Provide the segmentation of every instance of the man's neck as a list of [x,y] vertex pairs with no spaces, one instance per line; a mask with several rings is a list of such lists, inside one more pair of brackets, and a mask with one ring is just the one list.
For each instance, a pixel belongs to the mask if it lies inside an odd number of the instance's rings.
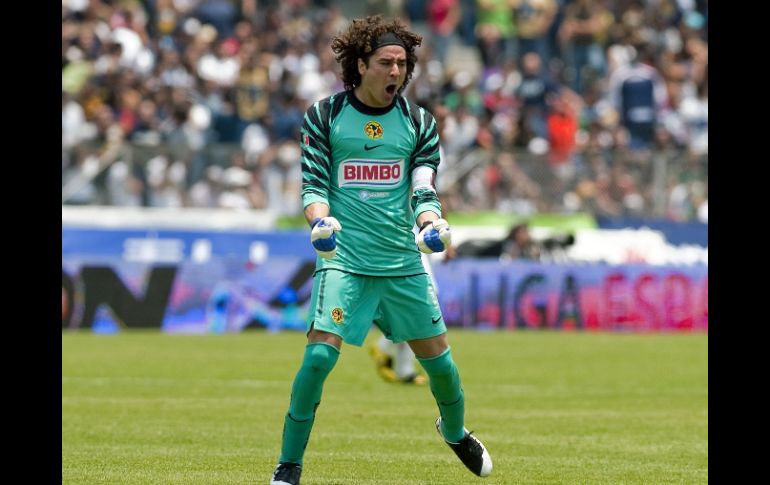
[[376,107],[369,104],[363,101],[357,91],[358,88],[354,88],[353,90],[349,91],[348,95],[352,104],[360,111],[372,114],[384,114],[390,111],[397,101],[399,97],[398,95],[394,97],[394,99],[392,103],[386,106],[380,107]]

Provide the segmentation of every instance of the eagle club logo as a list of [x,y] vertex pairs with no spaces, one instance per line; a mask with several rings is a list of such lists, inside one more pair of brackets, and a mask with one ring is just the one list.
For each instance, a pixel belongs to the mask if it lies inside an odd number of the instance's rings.
[[378,139],[382,137],[384,132],[382,125],[376,121],[367,121],[364,127],[364,131],[367,136],[372,139]]
[[343,322],[344,318],[344,313],[341,307],[335,307],[335,308],[331,310],[331,315],[332,319],[336,324],[340,324]]

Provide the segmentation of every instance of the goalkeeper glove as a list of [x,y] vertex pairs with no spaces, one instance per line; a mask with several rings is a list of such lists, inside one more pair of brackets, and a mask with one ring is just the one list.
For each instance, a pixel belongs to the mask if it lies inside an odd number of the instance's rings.
[[417,237],[417,244],[420,251],[424,253],[429,254],[436,252],[441,252],[451,245],[451,232],[447,221],[443,219],[438,219],[434,221],[424,223]]
[[327,217],[313,219],[310,224],[312,228],[311,235],[311,243],[319,256],[326,259],[333,258],[336,254],[336,236],[335,231],[341,231],[341,225],[336,218],[327,216]]

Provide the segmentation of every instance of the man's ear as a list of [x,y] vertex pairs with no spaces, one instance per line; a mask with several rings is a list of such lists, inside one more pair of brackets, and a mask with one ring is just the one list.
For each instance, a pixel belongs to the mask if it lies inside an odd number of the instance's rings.
[[357,62],[358,64],[358,68],[359,74],[363,76],[367,68],[366,62],[361,58],[358,58]]

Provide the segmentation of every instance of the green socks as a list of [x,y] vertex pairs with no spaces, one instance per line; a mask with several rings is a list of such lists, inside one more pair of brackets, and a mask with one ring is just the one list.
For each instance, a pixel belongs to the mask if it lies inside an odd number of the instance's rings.
[[307,345],[302,364],[293,382],[290,404],[284,423],[281,454],[278,462],[286,462],[302,464],[304,453],[314,421],[316,409],[320,403],[324,381],[336,363],[339,356],[339,350],[333,346],[325,343],[312,343]]
[[[281,454],[278,462],[285,462],[301,464],[313,425],[316,410],[320,403],[324,382],[336,363],[339,356],[339,350],[333,346],[323,343],[312,343],[307,345],[302,364],[293,382],[290,404],[284,423]],[[438,405],[442,419],[442,432],[445,440],[456,443],[464,437],[464,397],[458,370],[451,356],[451,351],[448,349],[439,356],[418,360],[429,376],[431,390]]]
[[438,405],[442,421],[442,432],[445,439],[451,442],[457,442],[464,437],[464,396],[458,370],[451,356],[451,349],[449,348],[438,356],[426,359],[418,358],[418,360],[429,376],[430,388]]

